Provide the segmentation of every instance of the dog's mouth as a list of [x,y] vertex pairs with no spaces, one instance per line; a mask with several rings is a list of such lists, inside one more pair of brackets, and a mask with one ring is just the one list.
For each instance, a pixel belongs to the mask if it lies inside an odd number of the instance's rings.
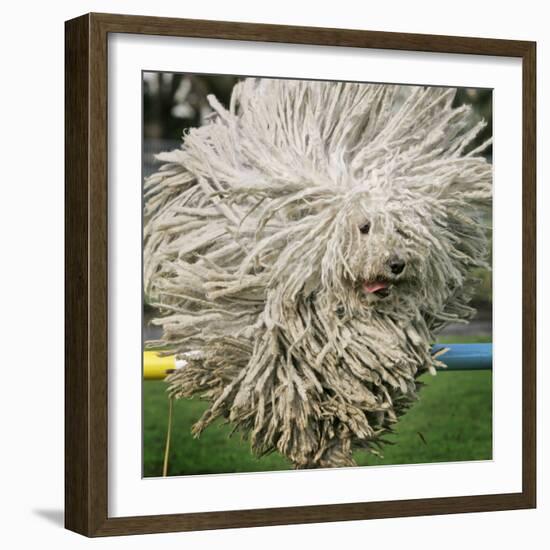
[[390,292],[390,284],[387,280],[381,279],[369,281],[364,281],[362,284],[362,288],[365,293],[369,295],[374,295],[379,297],[384,298],[388,296]]

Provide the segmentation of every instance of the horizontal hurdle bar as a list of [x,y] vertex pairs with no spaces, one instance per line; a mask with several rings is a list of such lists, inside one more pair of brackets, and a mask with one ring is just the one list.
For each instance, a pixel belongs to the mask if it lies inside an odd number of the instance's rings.
[[432,347],[432,354],[440,350],[448,348],[447,352],[437,358],[446,365],[447,369],[440,370],[451,370],[455,371],[466,370],[492,370],[492,343],[477,343],[473,344],[437,344]]
[[[442,371],[487,370],[492,370],[492,343],[474,344],[437,344],[432,347],[432,354],[445,349],[449,350],[437,358],[448,367]],[[180,366],[184,366],[185,362],[177,359],[172,355],[163,356],[154,351],[145,351],[143,355],[143,370],[144,380],[162,380],[170,373]]]

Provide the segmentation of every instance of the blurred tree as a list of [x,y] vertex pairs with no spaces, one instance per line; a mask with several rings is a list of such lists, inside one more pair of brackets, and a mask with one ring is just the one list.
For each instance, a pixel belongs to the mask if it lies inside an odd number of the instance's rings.
[[143,105],[144,139],[180,140],[183,132],[187,128],[200,126],[212,111],[207,100],[207,94],[214,94],[223,105],[228,106],[232,89],[239,78],[234,76],[149,72],[145,72],[143,79]]

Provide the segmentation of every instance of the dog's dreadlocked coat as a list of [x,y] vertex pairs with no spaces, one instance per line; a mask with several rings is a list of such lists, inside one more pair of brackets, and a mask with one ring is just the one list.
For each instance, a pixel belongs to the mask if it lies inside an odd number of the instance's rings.
[[167,378],[172,397],[202,396],[211,403],[193,430],[196,435],[218,417],[225,418],[250,437],[253,450],[260,455],[277,450],[299,468],[355,465],[351,452],[358,447],[376,453],[395,422],[417,397],[418,377],[440,365],[430,351],[436,332],[448,323],[468,320],[474,311],[469,305],[473,286],[472,268],[486,265],[487,243],[481,214],[491,201],[492,166],[479,154],[487,144],[472,150],[472,142],[485,123],[473,124],[470,107],[452,108],[455,89],[259,79],[247,79],[234,86],[229,111],[209,96],[215,115],[203,126],[187,133],[181,149],[157,156],[165,165],[146,181],[144,276],[146,293],[161,312],[162,343],[188,362]]

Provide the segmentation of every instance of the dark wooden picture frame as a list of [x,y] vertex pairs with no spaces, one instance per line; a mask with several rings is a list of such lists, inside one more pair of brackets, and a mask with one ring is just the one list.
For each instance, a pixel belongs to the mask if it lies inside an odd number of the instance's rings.
[[[66,96],[65,101],[66,130],[65,139],[65,266],[66,340],[65,371],[65,523],[67,528],[87,536],[99,536],[321,522],[532,508],[536,506],[536,331],[536,239],[536,127],[536,46],[535,42],[255,24],[103,14],[88,14],[66,22],[65,33]],[[278,508],[130,517],[108,517],[108,415],[107,398],[108,358],[107,337],[108,315],[107,112],[107,39],[109,33],[121,33],[317,45],[322,45],[513,57],[522,59],[523,81],[523,182],[523,253],[522,491],[517,493]]]

